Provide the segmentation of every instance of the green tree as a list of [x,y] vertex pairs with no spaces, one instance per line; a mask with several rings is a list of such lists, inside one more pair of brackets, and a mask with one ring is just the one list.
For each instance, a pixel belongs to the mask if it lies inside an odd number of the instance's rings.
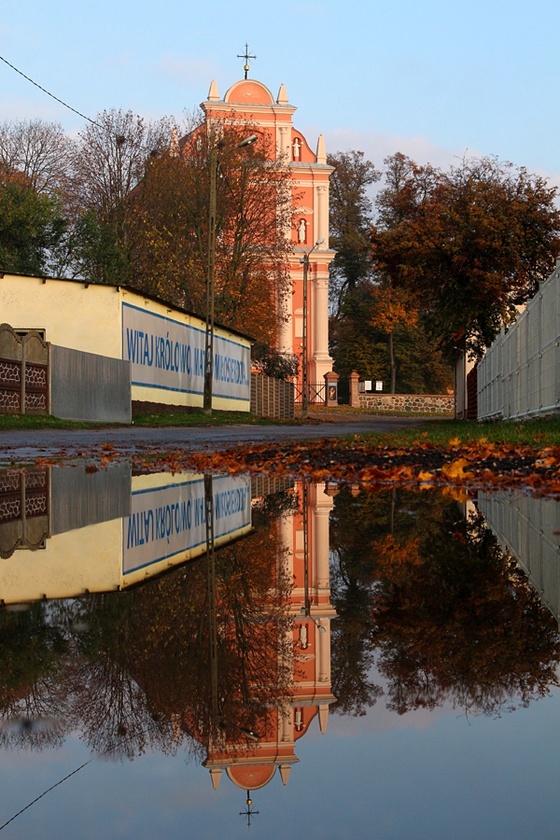
[[381,380],[390,385],[390,390],[395,393],[440,393],[451,385],[451,370],[439,351],[430,341],[422,322],[415,319],[416,308],[408,309],[403,301],[391,307],[390,291],[383,283],[362,282],[355,290],[344,297],[337,315],[331,317],[331,352],[334,358],[334,368],[341,376],[340,390],[341,394],[351,372],[356,369],[364,379]]
[[371,321],[371,284],[360,284],[352,293],[348,293],[344,298],[337,313],[331,317],[329,334],[331,354],[334,360],[333,368],[341,376],[339,388],[342,397],[350,373],[354,370],[358,371],[362,377],[374,379],[383,378],[383,369],[380,364],[381,354],[383,349],[379,334],[375,330]]
[[372,216],[373,202],[367,190],[381,177],[373,163],[366,159],[363,152],[355,150],[328,155],[327,161],[334,169],[330,181],[330,244],[337,253],[330,267],[330,288],[333,307],[338,309],[346,292],[353,292],[361,282],[371,277],[371,260],[369,250],[369,233],[373,220]]
[[0,173],[0,267],[5,271],[42,276],[49,273],[56,260],[56,251],[63,241],[66,225],[58,200],[48,195],[38,193],[23,173],[11,171],[1,168]]

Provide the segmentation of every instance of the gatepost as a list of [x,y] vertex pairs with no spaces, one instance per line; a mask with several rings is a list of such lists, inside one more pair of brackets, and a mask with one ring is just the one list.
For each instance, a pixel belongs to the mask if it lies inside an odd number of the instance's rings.
[[325,384],[325,407],[338,406],[338,385],[339,375],[333,371],[330,371],[324,374]]
[[359,374],[354,370],[349,377],[350,405],[352,407],[360,408],[359,385]]

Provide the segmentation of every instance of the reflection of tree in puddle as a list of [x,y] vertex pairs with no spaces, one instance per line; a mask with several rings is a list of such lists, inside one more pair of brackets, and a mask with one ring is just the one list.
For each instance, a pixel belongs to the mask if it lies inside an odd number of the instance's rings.
[[[209,665],[209,612],[206,559],[202,557],[165,576],[127,592],[95,595],[67,601],[34,604],[29,611],[18,613],[0,612],[0,649],[2,681],[0,712],[5,724],[0,736],[5,744],[19,744],[18,738],[31,748],[62,739],[62,733],[76,729],[97,754],[130,758],[151,748],[173,753],[181,743],[199,753],[216,731],[231,745],[244,741],[265,722],[269,707],[288,695],[291,642],[288,632],[292,622],[288,612],[291,583],[282,571],[279,525],[270,512],[255,516],[257,527],[247,538],[223,547],[215,555],[217,590],[218,685],[213,687]],[[60,722],[49,734],[25,725],[25,720],[45,721],[49,718]],[[219,719],[213,717],[213,695],[217,691]]]
[[355,496],[344,489],[336,499],[333,522],[333,602],[340,617],[333,623],[333,688],[341,713],[361,713],[383,693],[370,677],[373,663],[386,682],[387,706],[401,714],[419,707],[432,708],[446,701],[468,713],[496,715],[543,696],[557,683],[556,670],[560,657],[558,626],[511,558],[504,554],[476,511],[465,520],[457,503],[433,493],[385,492]]
[[60,744],[63,739],[61,721],[64,716],[65,705],[53,691],[57,685],[64,666],[63,658],[69,646],[61,631],[47,620],[45,604],[35,604],[26,610],[0,612],[0,745],[20,748],[39,749]]
[[[173,722],[175,739],[185,730],[206,744],[216,727],[229,742],[239,741],[241,729],[254,729],[264,709],[287,690],[287,673],[282,667],[288,618],[286,607],[289,592],[287,582],[277,576],[279,548],[276,523],[271,523],[243,540],[223,548],[215,554],[216,573],[218,685],[213,685],[210,664],[209,608],[206,564],[204,560],[186,565],[179,573],[162,578],[153,585],[131,592],[130,639],[121,665],[141,687],[151,712]],[[213,703],[213,693],[217,691],[217,704]],[[212,719],[215,704],[218,718]]]

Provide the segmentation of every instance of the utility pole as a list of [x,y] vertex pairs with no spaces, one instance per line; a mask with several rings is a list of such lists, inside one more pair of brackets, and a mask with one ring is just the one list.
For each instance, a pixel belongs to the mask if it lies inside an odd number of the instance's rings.
[[[221,142],[215,142],[212,138],[212,144],[209,156],[209,200],[206,298],[205,356],[203,404],[203,410],[208,416],[212,416],[214,338],[215,314],[215,275],[217,192],[218,153],[221,147]],[[254,144],[258,139],[257,135],[252,134],[240,142],[236,148],[243,148]]]
[[309,392],[308,371],[309,364],[308,361],[308,281],[309,259],[314,250],[324,242],[324,238],[319,238],[311,249],[305,253],[303,257],[300,261],[303,266],[303,313],[302,338],[302,418],[306,419],[308,415]]

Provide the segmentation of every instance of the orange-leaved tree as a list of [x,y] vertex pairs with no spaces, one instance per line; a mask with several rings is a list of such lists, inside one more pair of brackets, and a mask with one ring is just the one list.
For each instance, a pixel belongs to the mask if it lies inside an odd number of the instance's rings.
[[[131,199],[131,223],[134,230],[133,284],[198,314],[205,313],[209,247],[209,208],[211,189],[211,168],[215,165],[215,317],[218,322],[270,344],[275,344],[281,309],[278,302],[287,287],[291,208],[288,183],[283,165],[272,162],[266,136],[250,125],[221,121],[218,125],[200,124],[178,143],[149,159],[142,182]],[[252,134],[258,136],[254,145],[242,145],[244,139]]]
[[551,271],[560,248],[560,213],[555,205],[556,190],[540,176],[530,174],[523,168],[491,158],[466,159],[445,173],[429,165],[419,166],[401,153],[385,160],[386,185],[377,198],[378,222],[371,235],[373,266],[396,287],[405,289],[420,298],[424,320],[440,343],[452,356],[454,349],[465,350],[478,357],[492,341],[502,325],[515,316],[515,306],[524,303]]

